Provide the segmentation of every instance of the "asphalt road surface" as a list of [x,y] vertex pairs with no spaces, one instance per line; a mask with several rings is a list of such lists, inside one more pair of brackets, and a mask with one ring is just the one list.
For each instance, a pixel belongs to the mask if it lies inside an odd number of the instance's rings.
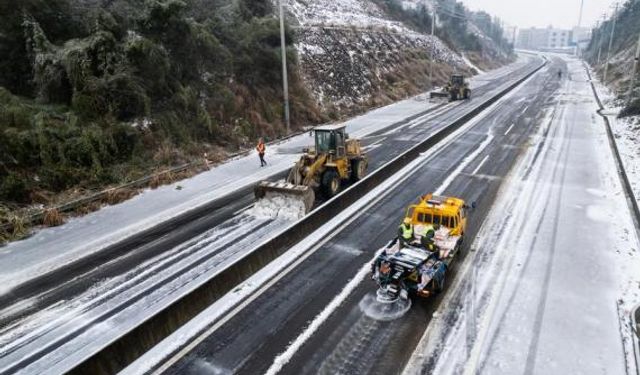
[[[184,356],[174,363],[166,372],[172,374],[195,374],[203,372],[252,374],[263,373],[271,367],[275,358],[287,348],[341,291],[360,270],[368,266],[375,252],[393,237],[408,204],[415,202],[418,196],[437,190],[444,194],[462,197],[468,202],[476,202],[477,207],[471,214],[466,236],[473,239],[494,201],[501,182],[525,147],[529,136],[537,129],[544,109],[550,105],[550,98],[560,85],[556,73],[566,65],[554,58],[549,65],[489,111],[469,130],[447,145],[416,170],[412,178],[392,190],[354,221],[334,234],[328,242]],[[313,334],[295,352],[280,371],[286,374],[315,373],[337,374],[357,374],[361,373],[388,374],[401,372],[445,293],[433,299],[416,301],[405,317],[389,322],[374,320],[364,314],[358,305],[365,297],[375,292],[376,285],[366,278]],[[397,155],[428,133],[434,124],[444,120],[438,118],[413,127],[406,127],[392,134],[392,139],[385,140],[385,155]],[[456,265],[464,261],[469,249],[465,247],[447,276],[449,284],[456,276]],[[451,112],[460,111],[471,102],[452,107]]]

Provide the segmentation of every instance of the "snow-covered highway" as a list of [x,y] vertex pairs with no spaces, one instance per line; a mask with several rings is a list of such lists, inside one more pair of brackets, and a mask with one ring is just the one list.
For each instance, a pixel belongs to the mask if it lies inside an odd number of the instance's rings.
[[[544,69],[470,123],[460,133],[445,142],[432,153],[427,153],[408,179],[390,187],[375,198],[372,204],[363,208],[355,217],[328,234],[314,235],[309,244],[314,250],[263,288],[257,286],[257,294],[251,294],[249,300],[229,314],[218,317],[212,312],[205,311],[183,330],[179,330],[133,365],[129,372],[139,373],[149,369],[157,369],[171,373],[198,373],[205,371],[224,373],[262,373],[266,371],[289,373],[316,373],[319,369],[325,373],[397,373],[401,370],[424,331],[429,316],[438,305],[441,298],[423,302],[417,301],[406,316],[392,322],[381,322],[364,315],[360,308],[361,301],[375,291],[375,285],[365,277],[375,251],[395,235],[397,225],[407,204],[428,191],[440,190],[445,194],[461,196],[478,205],[468,229],[471,238],[477,231],[493,201],[502,181],[536,129],[549,98],[559,84],[554,72],[562,63],[554,62],[551,68]],[[195,342],[188,350],[176,352],[182,340],[191,336]],[[420,129],[405,129],[409,136]]]
[[[441,374],[467,373],[508,374],[521,373],[534,374],[635,374],[638,369],[634,359],[633,336],[629,314],[639,298],[640,258],[638,237],[616,168],[603,120],[595,114],[597,107],[584,67],[579,60],[566,58],[571,79],[564,81],[538,134],[532,138],[533,145],[509,177],[473,246],[476,250],[457,287],[443,302],[438,319],[432,322],[416,351],[407,374],[421,373],[426,370]],[[442,346],[461,350],[442,350]]]
[[[1,297],[9,302],[0,314],[3,324],[1,332],[0,372],[49,373],[64,372],[163,308],[250,250],[271,234],[276,233],[288,224],[281,220],[258,220],[242,212],[245,204],[238,206],[239,216],[233,206],[225,208],[228,216],[214,217],[218,224],[201,234],[187,227],[141,243],[138,248],[77,275],[69,274],[58,280],[48,279],[43,289],[34,288],[26,299],[6,282],[2,285],[10,291]],[[525,63],[519,63],[484,78],[484,82],[474,92],[479,101],[450,104],[429,113],[413,116],[404,121],[379,120],[369,127],[354,128],[352,134],[361,137],[368,133],[369,142],[381,145],[370,149],[372,167],[376,168],[400,153],[418,139],[428,137],[434,131],[466,113],[485,97],[489,96],[539,64],[539,59],[524,59]],[[56,234],[52,231],[5,249],[1,255],[30,262],[47,247],[34,248],[23,253],[19,248],[44,241],[65,241],[64,232],[74,230],[73,225],[62,229]],[[278,158],[284,160],[296,156],[286,150],[296,148],[295,142],[307,142],[305,135],[280,146],[282,153]],[[94,242],[86,232],[83,244],[81,235],[75,233],[70,242],[82,248]],[[199,187],[202,183],[202,177],[198,176],[193,183]],[[9,280],[14,273],[8,269],[3,275]],[[237,185],[222,182],[223,187],[228,189]],[[382,108],[376,116],[385,117]],[[49,259],[46,264],[56,265],[54,260]],[[75,254],[75,249],[62,255]],[[251,228],[251,234],[247,236],[247,228]],[[286,168],[285,163],[275,165]],[[161,206],[149,207],[152,211]],[[189,181],[182,184],[189,188]],[[157,194],[169,194],[163,190]],[[118,210],[126,209],[126,204]]]
[[[195,327],[213,316],[204,314],[141,358],[126,373],[144,373],[150,369],[172,374],[227,373],[318,373],[335,374],[374,373],[501,374],[634,373],[633,345],[628,317],[630,308],[638,301],[639,268],[638,239],[614,163],[602,120],[595,114],[596,106],[581,63],[569,57],[552,57],[552,64],[491,110],[487,110],[463,134],[423,160],[411,181],[396,185],[346,225],[324,238],[310,256],[269,285],[200,336]],[[365,277],[374,252],[392,236],[408,202],[433,189],[478,202],[469,227],[471,237],[479,235],[448,278],[447,292],[429,301],[415,301],[409,313],[394,321],[378,321],[362,311],[376,286]],[[177,353],[170,345],[194,333],[195,344]],[[557,80],[556,70],[570,71],[572,79]]]

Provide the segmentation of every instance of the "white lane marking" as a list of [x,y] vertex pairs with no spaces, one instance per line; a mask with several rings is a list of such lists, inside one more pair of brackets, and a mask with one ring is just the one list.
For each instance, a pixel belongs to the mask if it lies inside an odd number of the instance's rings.
[[264,375],[275,375],[286,365],[295,353],[317,330],[330,316],[348,297],[357,286],[365,279],[366,275],[370,272],[371,268],[370,264],[374,261],[382,250],[381,248],[373,258],[362,267],[355,276],[344,288],[325,308],[320,314],[316,316],[309,326],[305,330],[302,334],[298,336],[294,342],[290,344],[287,350],[276,358],[271,366]]
[[481,154],[483,150],[487,147],[494,138],[493,134],[489,133],[484,141],[478,147],[475,151],[462,160],[460,164],[446,179],[442,184],[434,193],[434,195],[441,195],[444,191],[445,188],[449,186],[456,177],[461,174],[462,170],[467,167],[470,162],[474,160],[477,156]]
[[381,147],[383,145],[379,144],[373,144],[363,148],[363,150],[368,152],[377,148]]
[[395,127],[382,134],[383,136],[388,136],[397,132],[405,128],[414,128],[417,126],[422,124],[429,119],[440,115],[445,112],[449,110],[452,105],[451,104],[447,104],[439,108],[437,108],[430,112],[424,115],[410,121],[405,124]]
[[489,158],[489,155],[486,155],[485,157],[480,163],[474,170],[472,173],[472,175],[476,175],[476,174],[481,168]]
[[509,134],[509,133],[515,125],[515,123],[513,124],[508,128],[504,134],[505,136]]
[[362,150],[369,151],[376,148],[381,146],[382,144],[380,143],[387,139],[387,137],[384,137],[377,141],[370,144],[362,148],[364,149]]
[[253,203],[249,205],[242,208],[238,210],[233,213],[233,216],[236,216],[241,213],[253,207],[254,205]]
[[[448,111],[454,106],[460,104],[460,102],[456,102],[458,103],[450,103],[445,105],[439,109],[436,110],[430,113],[426,116],[424,117],[431,117],[433,118],[439,116]],[[415,123],[414,123],[408,127],[411,129],[424,124],[424,120],[426,120],[429,118],[424,118],[422,119],[414,120]]]
[[523,114],[528,110],[529,106],[528,104],[527,106],[525,106],[521,113]]

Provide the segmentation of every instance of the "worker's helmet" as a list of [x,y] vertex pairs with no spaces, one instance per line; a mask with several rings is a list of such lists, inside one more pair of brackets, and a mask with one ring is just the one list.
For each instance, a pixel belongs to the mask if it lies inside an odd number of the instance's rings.
[[403,221],[404,224],[411,224],[411,218],[407,217],[405,217]]
[[425,236],[426,238],[430,240],[432,240],[435,235],[435,232],[433,228],[430,228],[426,231]]

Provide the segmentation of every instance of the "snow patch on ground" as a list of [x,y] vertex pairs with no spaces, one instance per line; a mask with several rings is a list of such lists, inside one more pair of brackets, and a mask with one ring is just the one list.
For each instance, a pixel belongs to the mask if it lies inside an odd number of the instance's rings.
[[473,69],[479,74],[483,74],[486,73],[474,64],[463,54],[462,53],[462,58],[465,63],[466,64]]
[[337,26],[346,26],[364,28],[383,28],[398,32],[404,32],[409,31],[401,22],[393,21],[387,19],[381,9],[371,1],[359,0],[343,0],[339,1],[329,0],[316,0],[312,1],[302,0],[289,0],[284,2],[286,7],[295,17],[301,26],[307,26],[314,25]]
[[[412,63],[414,80],[420,77],[417,72],[427,66],[427,54],[433,54],[435,61],[461,71],[467,70],[467,65],[462,58],[438,38],[423,34],[410,29],[401,22],[391,20],[374,2],[363,0],[345,0],[341,1],[321,0],[312,1],[298,0],[289,0],[285,4],[297,24],[297,49],[299,54],[302,73],[320,106],[330,108],[339,108],[347,111],[353,107],[357,108],[376,95],[381,94],[380,89],[386,85],[388,80],[397,80],[399,74],[408,74],[402,70],[408,68],[407,64]],[[394,90],[389,89],[385,96]],[[426,84],[423,78],[420,84]]]
[[306,210],[305,205],[301,198],[299,199],[281,194],[272,194],[268,193],[265,197],[257,201],[251,211],[252,214],[258,218],[264,218],[273,219],[280,218],[293,221],[298,220],[305,216]]
[[630,181],[636,200],[640,205],[640,116],[623,119],[619,119],[610,117],[611,124],[619,151],[624,163],[625,170]]

